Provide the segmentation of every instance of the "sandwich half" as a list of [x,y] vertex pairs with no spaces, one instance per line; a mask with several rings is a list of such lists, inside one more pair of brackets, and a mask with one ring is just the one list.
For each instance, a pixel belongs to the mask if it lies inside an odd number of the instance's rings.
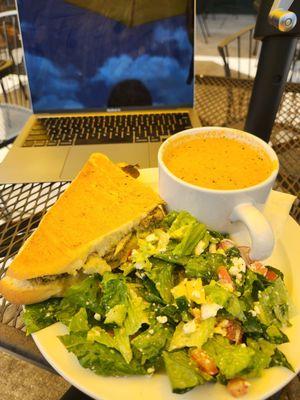
[[96,153],[91,156],[78,175],[58,200],[48,211],[42,219],[38,227],[24,244],[10,265],[5,276],[0,282],[0,292],[8,301],[18,304],[29,304],[39,302],[49,298],[63,296],[65,290],[88,274],[99,273],[112,268],[120,263],[134,247],[133,233],[137,229],[146,229],[150,224],[154,224],[164,217],[163,200],[151,189],[129,175],[111,161],[104,154]]

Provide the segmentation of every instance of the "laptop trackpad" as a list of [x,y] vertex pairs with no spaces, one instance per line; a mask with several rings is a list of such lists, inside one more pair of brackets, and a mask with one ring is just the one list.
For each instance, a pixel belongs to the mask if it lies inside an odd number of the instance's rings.
[[70,180],[74,178],[92,153],[100,152],[108,156],[113,162],[126,162],[132,164],[139,164],[141,168],[145,168],[149,167],[149,147],[148,143],[132,143],[130,144],[116,144],[94,145],[75,146],[71,148],[60,176],[62,180]]

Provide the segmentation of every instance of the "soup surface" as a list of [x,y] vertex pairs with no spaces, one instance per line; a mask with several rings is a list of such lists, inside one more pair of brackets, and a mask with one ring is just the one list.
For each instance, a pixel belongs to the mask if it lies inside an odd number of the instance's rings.
[[274,163],[263,148],[231,137],[225,136],[220,131],[220,135],[210,136],[198,135],[179,138],[169,143],[164,152],[163,159],[169,170],[177,177],[189,183],[206,188],[229,190],[240,189],[255,185],[263,181],[270,176],[275,167]]

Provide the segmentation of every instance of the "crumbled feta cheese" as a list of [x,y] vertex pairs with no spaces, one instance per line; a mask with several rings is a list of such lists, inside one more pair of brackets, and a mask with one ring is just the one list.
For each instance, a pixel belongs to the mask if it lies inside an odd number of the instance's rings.
[[233,264],[229,270],[230,274],[237,277],[237,279],[242,279],[239,277],[242,277],[241,272],[245,273],[246,269],[246,264],[242,257],[233,257],[231,260]]
[[51,313],[47,312],[49,313],[45,313],[47,314],[44,316],[49,317],[51,316]]
[[139,270],[143,269],[144,265],[141,263],[135,263],[134,265],[137,270]]
[[195,332],[196,330],[196,325],[195,320],[192,320],[188,322],[183,326],[183,330],[185,334],[189,334]]
[[100,321],[101,317],[102,316],[98,313],[95,313],[94,315],[94,319],[97,319],[95,320]]
[[153,233],[151,234],[150,234],[146,237],[146,241],[149,242],[154,242],[158,241],[158,237]]
[[208,319],[208,318],[216,316],[217,313],[219,309],[223,308],[223,307],[215,303],[209,303],[207,304],[203,304],[201,307],[201,315],[202,319]]
[[200,240],[196,246],[194,252],[196,256],[197,254],[197,256],[203,253],[205,244],[204,240]]
[[247,344],[243,343],[242,342],[241,347],[246,347],[246,345]]
[[154,367],[150,367],[147,369],[147,373],[150,374],[154,373],[155,370]]
[[156,318],[159,323],[163,324],[167,322],[168,320],[167,316],[159,316]]
[[152,336],[154,334],[154,330],[152,329],[150,329],[149,332]]

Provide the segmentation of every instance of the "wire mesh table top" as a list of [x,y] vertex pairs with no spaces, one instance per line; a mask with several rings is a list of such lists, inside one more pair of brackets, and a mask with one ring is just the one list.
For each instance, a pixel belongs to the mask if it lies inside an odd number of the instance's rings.
[[[68,182],[51,183],[14,184],[0,185],[0,276],[3,276],[12,259],[25,241],[34,230],[49,207],[54,203],[69,184]],[[196,90],[196,108],[203,125],[220,126],[228,126],[242,128],[245,120],[249,100],[251,94],[252,82],[247,80],[208,77],[197,79]],[[279,111],[271,138],[271,142],[278,154],[282,165],[275,188],[295,194],[299,193],[299,158],[300,116],[293,110],[291,105],[300,104],[300,85],[290,84],[287,88]],[[4,325],[18,331],[24,330],[21,307],[9,304],[5,299],[0,296],[0,324]],[[292,385],[294,393],[300,398],[300,380],[296,378],[288,387]],[[293,217],[299,220],[299,202],[293,210]]]

